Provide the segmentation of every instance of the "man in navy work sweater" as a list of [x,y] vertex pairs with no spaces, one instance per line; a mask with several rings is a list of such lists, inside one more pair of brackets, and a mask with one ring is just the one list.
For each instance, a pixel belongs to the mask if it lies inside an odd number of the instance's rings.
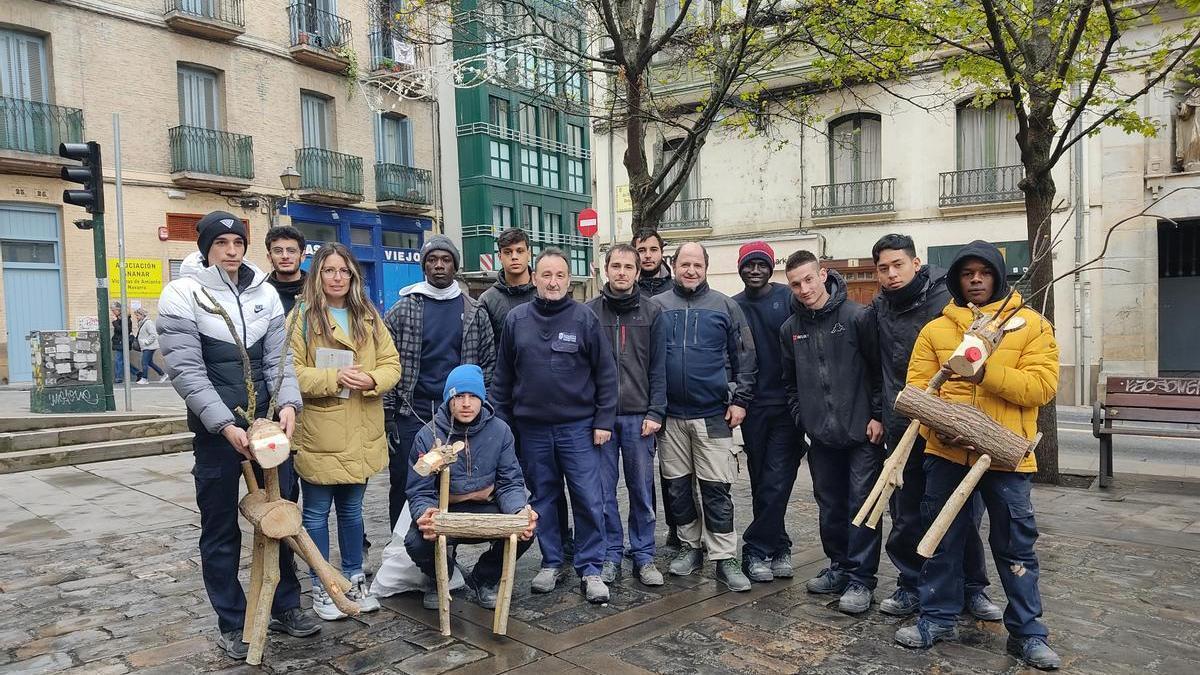
[[779,329],[790,316],[791,293],[787,286],[770,281],[775,265],[775,252],[766,242],[759,240],[744,244],[739,251],[738,270],[746,289],[732,298],[744,312],[754,341],[759,371],[754,396],[742,427],[751,488],[753,519],[743,534],[743,569],[751,581],[763,582],[792,577],[791,542],[785,527],[785,514],[799,466],[807,446],[789,411],[782,374]]
[[478,302],[462,292],[455,279],[460,262],[460,253],[451,240],[443,235],[429,237],[420,251],[425,280],[400,289],[400,298],[383,317],[400,356],[402,372],[399,384],[383,396],[390,454],[389,523],[393,530],[406,500],[405,490],[410,463],[406,461],[415,435],[432,417],[442,401],[442,393],[448,374],[459,364],[475,364],[480,366],[486,383],[490,383],[495,363],[494,341],[490,321]]
[[663,425],[666,406],[665,359],[665,324],[659,306],[642,295],[637,285],[638,261],[636,250],[631,246],[619,243],[606,253],[605,271],[609,280],[601,290],[601,295],[586,304],[596,313],[613,346],[618,366],[618,396],[616,424],[612,440],[602,448],[602,474],[604,481],[604,517],[608,549],[601,577],[608,584],[620,575],[624,538],[617,499],[618,468],[623,464],[629,504],[628,516],[630,551],[639,581],[648,586],[662,585],[665,579],[654,564],[655,544],[654,461],[655,435]]
[[[666,502],[673,513],[682,545],[669,568],[672,575],[686,576],[703,568],[701,543],[717,566],[716,577],[734,591],[749,591],[750,584],[735,557],[737,545],[730,488],[737,476],[739,465],[732,439],[733,429],[741,424],[753,398],[757,371],[754,342],[740,307],[727,296],[709,288],[706,280],[708,253],[699,243],[690,242],[680,246],[675,257],[675,283],[671,292],[656,296],[667,322],[667,418],[661,434],[660,462],[667,487]],[[697,513],[692,483],[699,482],[703,524]]]
[[534,593],[552,592],[563,575],[563,553],[557,508],[564,476],[568,484],[575,527],[574,567],[581,578],[582,592],[590,603],[608,602],[608,587],[600,578],[605,555],[602,485],[599,448],[610,440],[615,421],[617,396],[617,369],[611,347],[595,314],[569,296],[570,276],[568,259],[561,250],[551,247],[540,252],[534,264],[534,283],[538,293],[534,301],[512,309],[506,318],[497,357],[496,376],[493,391],[498,414],[517,428],[520,445],[520,458],[534,509],[542,520],[538,533],[543,565],[530,586]]
[[876,584],[881,542],[880,530],[851,525],[851,515],[865,501],[882,468],[883,434],[877,348],[865,307],[848,299],[846,283],[836,271],[825,269],[811,252],[800,250],[790,255],[784,269],[794,296],[792,316],[780,329],[783,369],[791,412],[810,439],[809,466],[819,513],[819,528],[822,545],[831,565],[805,584],[810,593],[840,594],[839,610],[853,615],[869,610]]

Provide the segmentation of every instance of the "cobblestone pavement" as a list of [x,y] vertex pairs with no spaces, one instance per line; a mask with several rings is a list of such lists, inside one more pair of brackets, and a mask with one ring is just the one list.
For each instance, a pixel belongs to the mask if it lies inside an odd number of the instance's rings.
[[[462,597],[454,605],[454,639],[437,634],[435,613],[422,610],[416,594],[384,600],[381,612],[327,624],[318,636],[304,640],[272,634],[262,670],[227,660],[215,646],[216,627],[198,572],[197,523],[188,455],[173,455],[0,476],[0,672],[181,673],[209,671],[327,673],[661,672],[668,673],[893,673],[1024,672],[1005,652],[1001,625],[963,621],[961,641],[918,653],[894,645],[891,634],[903,622],[872,610],[860,618],[843,615],[830,606],[834,598],[808,595],[801,584],[823,566],[809,481],[804,468],[787,516],[797,568],[796,579],[756,585],[750,593],[732,594],[712,580],[712,564],[697,576],[669,579],[666,587],[647,589],[626,576],[615,585],[609,605],[595,608],[582,600],[572,575],[552,594],[531,596],[527,585],[540,559],[535,546],[520,562],[508,638],[490,635],[491,614]],[[1118,476],[1114,490],[1037,487],[1034,498],[1043,535],[1039,544],[1046,620],[1068,673],[1198,673],[1200,663],[1200,484],[1183,479]],[[368,494],[368,532],[376,542],[370,557],[376,565],[386,536],[386,475],[372,481]],[[744,477],[735,488],[738,528],[746,526],[750,491]],[[894,590],[894,569],[884,560],[877,601]],[[469,565],[475,555],[464,549],[462,561]],[[994,586],[991,597],[1002,602],[1002,592]]]

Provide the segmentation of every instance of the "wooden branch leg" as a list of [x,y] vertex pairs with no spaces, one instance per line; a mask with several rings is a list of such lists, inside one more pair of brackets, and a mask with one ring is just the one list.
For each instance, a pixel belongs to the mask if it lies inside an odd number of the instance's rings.
[[316,575],[338,609],[350,616],[357,616],[360,612],[358,605],[347,598],[345,594],[351,587],[349,580],[325,560],[305,530],[301,530],[298,535],[286,537],[282,540],[288,544],[296,554],[306,562]]
[[498,635],[506,635],[510,604],[514,583],[517,550],[518,546],[518,535],[512,534],[506,540],[504,550],[504,557],[496,607],[494,615],[493,632]]
[[437,537],[435,552],[435,565],[436,581],[439,603],[439,622],[442,636],[451,636],[450,617],[450,601],[447,544],[445,535]]
[[970,496],[981,478],[991,465],[991,458],[985,454],[978,459],[951,495],[918,545],[917,550],[920,555],[926,558],[931,558],[950,526],[961,510],[966,501]]
[[261,664],[266,642],[274,594],[280,578],[279,565],[279,542],[267,539],[263,563],[262,582],[259,591],[253,623],[246,627],[250,632],[249,649],[246,662],[251,665]]
[[895,483],[890,480],[884,486],[882,491],[879,495],[870,515],[865,522],[865,526],[871,529],[876,529],[882,518],[882,514],[886,508],[895,489]]
[[909,425],[901,439],[885,462],[879,478],[862,506],[852,521],[855,526],[861,526],[865,520],[872,529],[877,525],[882,514],[880,503],[886,506],[889,497],[882,495],[889,485],[902,486],[903,471],[919,431],[920,423],[914,420]]
[[255,532],[252,553],[250,584],[246,597],[247,603],[244,621],[243,642],[249,643],[251,630],[257,611],[257,607],[260,597],[263,583],[264,565],[266,553],[266,547],[270,545],[270,540],[263,535]]

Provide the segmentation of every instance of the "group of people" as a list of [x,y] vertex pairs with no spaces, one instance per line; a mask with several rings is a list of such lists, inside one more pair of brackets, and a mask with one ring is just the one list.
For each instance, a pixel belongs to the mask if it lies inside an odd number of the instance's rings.
[[[968,244],[945,273],[921,264],[911,237],[888,234],[872,250],[882,291],[869,307],[848,299],[846,281],[809,251],[795,251],[785,261],[786,285],[770,281],[778,260],[770,245],[758,240],[741,247],[737,266],[745,289],[731,298],[708,286],[709,252],[695,241],[679,245],[668,267],[661,235],[648,229],[604,252],[604,285],[586,305],[572,298],[569,260],[560,249],[545,248],[532,260],[529,236],[515,227],[498,235],[499,279],[475,301],[456,282],[462,256],[448,237],[431,235],[419,251],[424,279],[401,290],[399,299],[381,317],[367,297],[361,267],[345,245],[323,244],[304,273],[305,237],[291,227],[275,227],[267,234],[269,276],[244,260],[248,240],[240,218],[214,211],[198,223],[199,265],[163,290],[158,333],[169,374],[187,402],[195,448],[203,575],[229,655],[244,656],[241,629],[246,599],[236,579],[240,546],[236,504],[240,462],[250,457],[244,427],[232,410],[247,403],[246,381],[258,388],[259,415],[274,395],[282,427],[293,436],[294,459],[280,467],[285,498],[301,500],[304,525],[324,555],[329,553],[328,512],[336,508],[341,566],[363,611],[379,608],[362,570],[367,545],[361,509],[368,480],[388,467],[390,527],[415,565],[432,577],[436,480],[408,470],[426,451],[445,443],[465,443],[450,473],[450,510],[528,515],[518,555],[537,540],[542,562],[529,587],[537,594],[554,591],[572,565],[588,602],[604,603],[628,556],[636,579],[647,587],[665,584],[655,563],[658,502],[662,503],[671,576],[690,576],[714,562],[716,579],[735,592],[794,574],[785,517],[799,465],[807,453],[828,567],[805,584],[811,593],[839,595],[838,609],[856,615],[871,608],[882,544],[880,530],[850,524],[908,423],[892,407],[906,383],[924,388],[958,345],[976,306],[986,311],[1009,295],[1001,253],[986,241]],[[966,440],[942,438],[925,429],[892,502],[887,552],[899,572],[897,591],[878,606],[885,614],[920,617],[896,633],[897,642],[917,649],[954,637],[959,613],[1006,624],[1011,652],[1037,668],[1058,667],[1041,616],[1031,485],[1032,456],[1015,471],[990,470],[929,561],[916,554],[917,541],[977,456]],[[938,396],[974,406],[1020,435],[1034,437],[1037,407],[1053,400],[1058,380],[1058,352],[1049,321],[1024,308],[1025,326],[1008,334],[977,377],[945,383]],[[301,610],[292,556],[284,550],[271,628],[301,637],[321,626]],[[493,545],[465,577],[481,606],[495,606],[502,548]],[[985,508],[990,518],[990,545],[1009,604],[1003,612],[983,592],[988,582],[978,529]],[[753,510],[739,557],[732,493],[745,453]],[[226,309],[247,349],[253,372],[244,376],[227,323],[198,305],[202,288]],[[313,610],[327,621],[344,617],[314,577]],[[289,313],[298,325],[286,346]],[[622,473],[628,499],[616,498]],[[436,607],[436,593],[426,591],[426,607]],[[283,385],[268,392],[281,369]]]
[[[127,335],[130,357],[129,374],[137,384],[149,384],[152,370],[157,374],[160,382],[165,382],[170,379],[154,359],[159,347],[156,324],[144,307],[137,307],[132,314],[128,315],[124,332],[121,324],[122,306],[120,302],[113,302],[110,307],[113,318],[111,324],[110,345],[114,358],[114,383],[124,383],[125,371],[123,337]],[[133,362],[135,352],[140,354],[140,370]]]

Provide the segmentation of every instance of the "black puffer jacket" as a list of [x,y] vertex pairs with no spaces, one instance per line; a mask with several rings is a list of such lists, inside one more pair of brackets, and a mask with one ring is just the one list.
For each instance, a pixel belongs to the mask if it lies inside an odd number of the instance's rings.
[[652,276],[640,275],[637,284],[644,297],[649,298],[671,290],[673,285],[673,279],[671,269],[664,260],[660,266],[659,271]]
[[796,422],[815,443],[834,448],[846,448],[867,442],[866,429],[870,420],[882,418],[878,356],[876,337],[865,307],[847,298],[846,282],[835,270],[829,270],[827,284],[831,297],[822,309],[812,311],[792,299],[793,314],[781,328],[782,365],[790,410]]
[[500,270],[497,276],[497,280],[492,287],[483,292],[479,297],[479,301],[487,313],[492,325],[494,341],[498,346],[505,318],[512,309],[530,301],[536,296],[536,290],[532,282],[519,285],[510,285],[506,282],[504,271]]

